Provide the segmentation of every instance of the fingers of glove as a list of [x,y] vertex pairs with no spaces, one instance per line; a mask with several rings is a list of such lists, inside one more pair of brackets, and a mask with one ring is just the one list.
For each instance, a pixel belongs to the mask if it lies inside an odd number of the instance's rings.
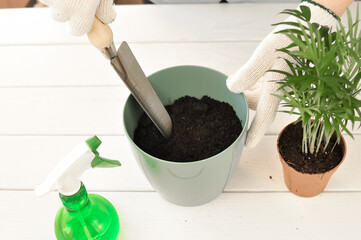
[[79,36],[83,35],[87,33],[91,30],[93,24],[94,18],[95,15],[83,14],[85,15],[80,14],[82,15],[77,15],[70,18],[69,24],[70,28],[70,33],[75,36]]
[[249,107],[252,110],[256,110],[259,100],[261,92],[262,82],[261,81],[257,82],[256,86],[260,86],[251,90],[245,90],[244,93],[246,97]]
[[59,5],[61,5],[59,2],[51,0],[41,0],[39,1],[46,5],[50,7],[51,7],[52,16],[56,21],[63,22],[68,21],[70,18],[70,16],[64,8]]
[[[252,148],[256,146],[263,137],[269,127],[275,118],[280,100],[276,97],[270,94],[270,91],[267,90],[269,88],[274,90],[274,86],[269,86],[264,90],[262,90],[257,107],[256,115],[255,116],[248,131],[247,136],[246,143],[247,147],[251,147]],[[276,83],[272,82],[268,82],[264,85],[276,85]]]
[[281,47],[287,46],[287,42],[283,44],[284,41],[289,42],[288,38],[282,38],[282,35],[277,35],[270,33],[258,46],[248,61],[233,75],[228,78],[226,83],[230,91],[237,93],[242,92],[251,88],[268,70],[272,67],[277,56],[276,50]]
[[[256,111],[256,114],[248,131],[247,136],[246,145],[249,147],[255,147],[262,138],[273,121],[276,115],[280,99],[273,94],[279,95],[278,86],[277,82],[284,78],[284,75],[276,72],[267,72],[265,76]],[[278,58],[275,63],[274,69],[286,71],[288,70],[288,66],[285,60],[281,58]]]
[[101,0],[99,5],[96,11],[96,15],[103,23],[108,24],[112,23],[115,19],[116,18],[116,14],[115,10],[113,6],[113,0]]
[[68,14],[62,10],[56,8],[52,8],[51,11],[52,11],[52,15],[53,19],[60,22],[64,22],[69,20],[70,18],[69,14]]
[[92,26],[95,14],[101,0],[40,0],[45,4],[52,8],[53,17],[55,20],[63,22],[69,20],[70,32],[72,35],[79,36],[89,32]]

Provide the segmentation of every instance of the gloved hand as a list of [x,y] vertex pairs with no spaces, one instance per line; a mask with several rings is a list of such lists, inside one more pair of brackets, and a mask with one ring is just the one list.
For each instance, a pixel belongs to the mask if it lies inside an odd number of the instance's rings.
[[[277,81],[283,79],[284,75],[272,72],[266,72],[271,69],[287,71],[288,67],[284,59],[288,57],[276,50],[287,46],[292,42],[289,38],[282,34],[274,34],[285,28],[284,25],[279,25],[260,43],[251,57],[236,73],[228,78],[226,83],[230,91],[237,93],[244,92],[249,104],[251,110],[256,110],[256,114],[247,133],[246,146],[251,147],[255,147],[264,135],[266,131],[276,116],[277,111],[280,99],[272,94],[280,95],[281,93],[277,91],[278,87]],[[307,1],[300,4],[309,7],[311,12],[311,21],[316,23],[334,28],[337,24],[336,16],[330,11],[312,2]],[[286,21],[296,22],[295,17],[291,16]]]
[[103,23],[108,24],[112,23],[116,17],[116,13],[113,7],[113,0],[39,0],[43,3],[51,7],[53,14],[53,18],[58,21],[62,22],[69,21],[70,28],[70,32],[72,35],[79,36],[87,33],[91,30],[93,23],[94,17],[97,16]]

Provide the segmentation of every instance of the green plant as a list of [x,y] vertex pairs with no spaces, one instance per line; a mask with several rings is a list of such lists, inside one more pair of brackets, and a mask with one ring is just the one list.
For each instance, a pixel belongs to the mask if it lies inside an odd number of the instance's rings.
[[304,154],[317,154],[320,150],[324,152],[335,132],[338,140],[335,144],[340,142],[340,135],[342,131],[353,137],[348,124],[351,123],[353,129],[356,122],[361,122],[361,100],[358,99],[361,88],[360,80],[361,76],[361,33],[359,29],[359,10],[357,9],[355,22],[353,22],[350,11],[347,9],[348,23],[347,28],[343,26],[340,19],[336,30],[310,22],[311,13],[308,7],[302,5],[299,10],[286,9],[282,13],[294,16],[298,22],[282,22],[273,25],[283,25],[287,27],[276,34],[285,34],[293,43],[277,51],[287,54],[284,59],[289,67],[288,71],[270,70],[284,75],[284,79],[278,82],[280,94],[274,94],[283,101],[282,105],[290,109],[283,112],[300,115],[296,122],[302,121],[303,133],[302,150]]

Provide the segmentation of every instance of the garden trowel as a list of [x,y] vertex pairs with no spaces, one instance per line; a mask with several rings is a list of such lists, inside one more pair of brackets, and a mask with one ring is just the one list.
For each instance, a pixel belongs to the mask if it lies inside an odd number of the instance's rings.
[[172,122],[168,113],[141,68],[135,57],[131,51],[126,41],[122,42],[117,52],[113,40],[113,35],[112,31],[108,25],[104,24],[96,17],[95,18],[92,29],[88,34],[88,37],[91,43],[102,52],[105,57],[110,60],[111,65],[123,81],[137,101],[162,134],[165,138],[169,139],[172,132]]

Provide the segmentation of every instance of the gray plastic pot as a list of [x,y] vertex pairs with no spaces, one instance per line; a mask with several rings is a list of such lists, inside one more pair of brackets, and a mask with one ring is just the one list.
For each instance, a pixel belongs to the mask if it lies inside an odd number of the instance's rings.
[[235,94],[229,91],[226,86],[226,80],[227,76],[217,71],[207,68],[195,66],[178,66],[162,70],[153,74],[148,77],[153,87],[164,105],[172,104],[175,100],[183,96],[187,95],[199,98],[206,95],[217,100],[229,103],[234,109],[237,115],[242,122],[243,130],[239,136],[227,149],[216,155],[199,161],[182,163],[163,160],[150,155],[145,152],[136,145],[133,141],[133,135],[139,119],[143,111],[131,94],[129,96],[124,107],[123,118],[124,127],[136,160],[151,184],[158,193],[168,201],[178,205],[187,206],[197,206],[208,202],[214,199],[221,194],[237,167],[244,147],[248,123],[249,113],[249,108],[244,94]]

